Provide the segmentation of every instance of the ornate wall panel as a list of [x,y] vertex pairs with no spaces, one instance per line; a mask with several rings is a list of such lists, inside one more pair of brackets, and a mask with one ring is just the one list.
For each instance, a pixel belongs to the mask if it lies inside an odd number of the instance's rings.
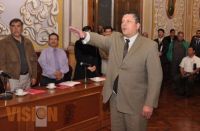
[[59,10],[58,4],[57,0],[27,0],[22,6],[20,10],[21,15],[24,22],[24,34],[29,35],[34,41],[40,45],[44,45],[48,39],[48,34],[52,33],[53,32],[58,32],[58,24],[56,18],[58,14]]
[[0,2],[0,36],[4,36],[10,33],[8,26],[6,26],[6,23],[1,19],[1,15],[5,10],[5,5],[4,4]]
[[183,31],[185,30],[184,26],[185,14],[186,0],[177,0],[173,1],[175,2],[174,8],[175,6],[174,14],[172,18],[169,18],[167,14],[168,2],[170,0],[154,0],[153,21],[153,38],[156,38],[157,36],[157,31],[159,28],[163,28],[168,36],[170,29],[174,28],[177,31]]
[[197,31],[196,30],[200,29],[200,0],[193,0],[192,11],[192,21],[193,19],[192,24],[192,32],[193,34]]

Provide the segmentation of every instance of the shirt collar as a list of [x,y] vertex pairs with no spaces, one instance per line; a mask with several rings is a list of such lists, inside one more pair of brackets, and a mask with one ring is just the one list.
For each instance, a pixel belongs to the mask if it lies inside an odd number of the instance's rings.
[[58,47],[55,48],[50,46],[48,47],[52,49],[57,49]]
[[162,41],[164,37],[160,37],[162,38],[158,38],[159,41]]
[[127,38],[128,39],[130,40],[129,45],[128,51],[129,49],[130,51],[130,49],[134,43],[136,39],[139,34],[138,32],[137,34],[136,34],[133,36],[129,38],[128,38],[124,36],[124,42]]
[[124,40],[127,39],[131,40],[130,41],[129,43],[134,43],[138,35],[138,33],[133,36],[129,38],[124,36]]
[[21,42],[18,40],[14,38],[15,37],[11,35],[11,36],[16,43],[24,43],[24,38],[21,34]]

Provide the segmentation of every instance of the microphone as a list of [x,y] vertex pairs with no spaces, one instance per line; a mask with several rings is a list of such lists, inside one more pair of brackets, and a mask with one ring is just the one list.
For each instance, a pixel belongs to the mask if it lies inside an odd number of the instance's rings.
[[90,66],[92,65],[87,63],[81,62],[80,61],[80,65],[83,66]]
[[7,73],[1,70],[0,71],[0,75],[6,78],[11,78],[10,74]]

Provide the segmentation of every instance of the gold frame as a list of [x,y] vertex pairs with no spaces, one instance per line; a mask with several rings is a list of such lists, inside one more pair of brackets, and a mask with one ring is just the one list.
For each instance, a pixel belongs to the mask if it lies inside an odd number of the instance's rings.
[[[166,13],[169,19],[172,19],[175,13],[175,11],[176,7],[175,9],[176,0],[166,0]],[[173,7],[171,8],[173,9],[172,12],[173,10],[172,14],[168,11],[170,11],[170,6],[169,8],[170,4],[169,6],[170,3],[168,2],[172,2],[173,6],[172,4]]]

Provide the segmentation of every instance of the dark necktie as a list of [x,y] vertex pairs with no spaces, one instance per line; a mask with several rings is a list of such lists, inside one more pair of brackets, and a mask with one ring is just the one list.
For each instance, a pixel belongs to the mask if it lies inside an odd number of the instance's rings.
[[126,43],[125,41],[124,47],[123,58],[124,60],[124,58],[128,52],[129,44],[130,40],[129,39],[125,39]]
[[[129,39],[125,39],[124,49],[123,54],[123,60],[124,58],[127,54],[128,53],[129,45],[130,40]],[[113,87],[113,91],[117,94],[118,88],[118,81],[119,75],[118,75],[115,80],[114,83]]]
[[57,50],[55,47],[53,50],[54,59],[55,63],[55,66],[56,70],[60,70],[59,61],[58,62],[57,52],[56,54]]

